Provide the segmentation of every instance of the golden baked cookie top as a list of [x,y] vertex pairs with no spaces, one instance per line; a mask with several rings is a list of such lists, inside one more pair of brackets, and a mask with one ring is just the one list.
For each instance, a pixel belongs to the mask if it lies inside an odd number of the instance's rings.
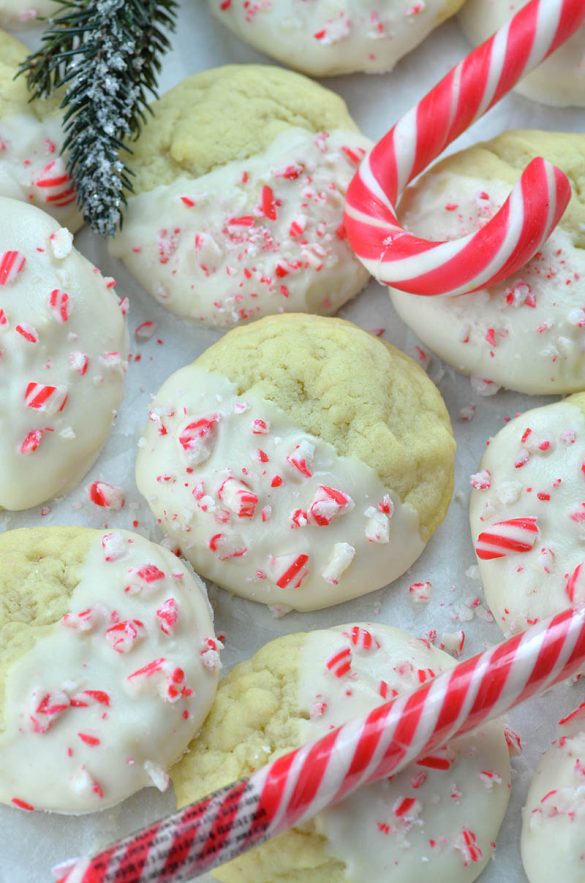
[[252,325],[236,328],[203,353],[197,360],[197,366],[226,375],[235,384],[241,396],[251,391],[281,408],[302,429],[330,443],[340,456],[354,456],[374,469],[386,487],[391,488],[418,512],[421,535],[427,540],[445,516],[452,494],[454,443],[447,409],[439,392],[422,368],[398,349],[345,320],[293,314],[263,318]]
[[209,70],[188,77],[152,104],[154,117],[148,120],[137,142],[132,145],[133,154],[128,161],[135,174],[134,185],[136,195],[172,181],[181,176],[198,177],[234,160],[244,160],[264,151],[286,128],[297,127],[313,132],[335,129],[357,131],[344,102],[339,96],[301,75],[275,67],[260,65],[230,65]]

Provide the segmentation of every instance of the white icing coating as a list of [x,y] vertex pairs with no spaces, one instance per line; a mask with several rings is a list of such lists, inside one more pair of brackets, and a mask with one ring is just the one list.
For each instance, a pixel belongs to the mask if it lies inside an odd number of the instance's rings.
[[[583,27],[563,46],[538,68],[521,81],[515,89],[527,97],[545,104],[563,106],[585,106],[585,27]],[[476,45],[487,39],[522,7],[526,5],[529,0],[468,0],[463,9],[460,16],[461,25],[468,38]]]
[[46,17],[54,13],[58,8],[57,4],[49,0],[0,0],[0,27],[21,29],[21,28],[38,24],[37,19],[40,17]]
[[502,535],[501,521],[518,518],[536,518],[536,534],[525,538],[530,548],[525,551],[505,550],[502,557],[478,561],[488,603],[497,622],[506,634],[520,631],[536,621],[563,610],[573,603],[585,600],[585,566],[582,578],[570,579],[585,557],[585,476],[583,472],[585,441],[585,415],[581,409],[567,401],[531,410],[511,421],[492,439],[481,461],[483,480],[477,483],[474,475],[470,506],[472,538],[477,548],[480,532]]
[[60,115],[53,115],[40,120],[31,109],[27,114],[13,114],[0,118],[0,196],[21,200],[36,205],[49,213],[63,225],[74,231],[81,225],[82,220],[76,207],[72,183],[66,171],[63,159],[60,155],[63,139]]
[[219,665],[208,665],[208,639],[213,640],[212,612],[202,582],[171,552],[127,531],[102,532],[92,544],[80,571],[80,580],[71,597],[69,613],[52,626],[46,627],[31,649],[11,666],[6,681],[4,730],[0,731],[0,800],[13,806],[79,814],[107,808],[145,786],[167,787],[166,771],[182,754],[199,729],[214,699]]
[[[394,777],[366,786],[347,799],[316,816],[317,830],[326,838],[328,851],[347,865],[346,880],[357,883],[368,880],[407,883],[438,880],[459,883],[474,881],[488,862],[508,804],[510,784],[510,763],[502,724],[494,721],[471,735],[460,738]],[[299,656],[299,707],[310,712],[303,738],[316,738],[355,716],[365,714],[387,697],[412,689],[455,664],[451,657],[422,640],[385,625],[368,623],[357,626],[342,626],[308,634]],[[330,662],[342,650],[351,667],[339,676],[344,669]]]
[[271,313],[299,311],[330,314],[361,290],[367,280],[367,273],[348,247],[342,222],[345,192],[361,158],[371,143],[359,133],[338,131],[316,135],[303,129],[288,128],[262,153],[246,160],[228,163],[199,178],[182,178],[130,199],[122,230],[110,244],[111,253],[123,260],[147,291],[169,310],[185,318],[211,326],[227,327]]
[[[419,297],[390,289],[391,300],[399,315],[428,347],[458,370],[512,389],[531,394],[572,392],[582,388],[585,374],[585,310],[585,250],[576,247],[568,231],[557,228],[539,254],[520,273],[493,287],[457,297]],[[406,227],[419,235],[437,240],[454,239],[479,228],[494,215],[509,193],[509,186],[498,180],[489,181],[442,172],[428,178],[421,190],[412,196],[403,217]]]
[[358,71],[377,73],[391,70],[400,59],[421,43],[443,18],[457,9],[460,4],[451,0],[346,0],[260,0],[254,3],[247,0],[210,0],[210,6],[215,15],[241,38],[256,48],[292,67],[316,76],[327,76]]
[[137,459],[137,483],[164,531],[174,540],[199,573],[242,597],[305,611],[330,606],[380,588],[400,576],[421,554],[425,544],[419,534],[417,513],[384,485],[374,470],[356,458],[339,456],[332,445],[298,428],[281,409],[252,392],[237,397],[234,384],[218,373],[206,372],[195,364],[173,374],[162,386],[153,403],[148,426]]
[[47,215],[32,206],[0,197],[0,348],[2,367],[0,378],[0,507],[18,510],[34,506],[74,486],[94,462],[108,436],[114,413],[122,398],[124,369],[128,343],[125,321],[112,285],[72,246],[72,235]]
[[532,780],[523,814],[523,823],[521,843],[522,861],[530,883],[548,883],[556,879],[565,883],[582,883],[585,879],[585,728],[571,736],[563,734],[542,757]]

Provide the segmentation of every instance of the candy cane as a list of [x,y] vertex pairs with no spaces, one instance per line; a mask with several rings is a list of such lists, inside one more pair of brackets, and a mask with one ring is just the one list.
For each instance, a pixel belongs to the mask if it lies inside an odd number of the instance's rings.
[[[585,610],[567,610],[429,680],[414,692],[404,694],[297,750],[283,756],[238,783],[226,787],[171,816],[119,842],[92,859],[79,861],[63,877],[60,883],[153,883],[162,879],[167,883],[179,883],[229,860],[274,835],[300,823],[369,782],[395,774],[418,758],[433,766],[432,751],[443,762],[440,745],[500,715],[534,695],[575,674],[585,664]],[[334,677],[345,660],[331,659],[328,664]]]
[[381,283],[418,295],[458,294],[469,292],[504,279],[520,269],[540,250],[565,211],[571,196],[571,185],[562,171],[538,157],[528,165],[508,200],[492,220],[477,232],[450,242],[430,242],[405,231],[397,219],[396,205],[408,182],[424,170],[444,149],[512,89],[519,80],[568,40],[585,21],[584,0],[533,0],[492,37],[461,62],[380,140],[360,167],[348,190],[345,221],[348,238],[358,258]]

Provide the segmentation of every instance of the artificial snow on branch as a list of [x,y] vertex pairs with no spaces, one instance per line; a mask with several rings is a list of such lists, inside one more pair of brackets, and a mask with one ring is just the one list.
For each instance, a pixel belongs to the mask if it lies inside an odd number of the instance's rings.
[[64,110],[65,151],[67,168],[75,186],[78,205],[86,221],[101,235],[113,235],[120,226],[128,192],[132,192],[131,172],[123,159],[124,153],[131,153],[128,143],[137,137],[149,108],[149,99],[155,95],[162,57],[170,45],[168,33],[175,29],[177,6],[176,0],[58,0],[61,10],[47,22],[40,49],[29,56],[21,66],[33,98],[47,97],[62,89],[61,106]]

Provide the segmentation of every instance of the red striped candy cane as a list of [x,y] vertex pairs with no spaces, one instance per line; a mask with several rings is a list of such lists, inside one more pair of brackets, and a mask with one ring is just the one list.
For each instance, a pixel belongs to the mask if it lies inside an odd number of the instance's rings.
[[382,283],[418,295],[461,294],[501,281],[521,268],[539,251],[564,213],[571,196],[571,187],[564,173],[539,157],[528,165],[508,200],[493,219],[476,233],[448,242],[429,242],[404,230],[397,218],[396,205],[407,184],[441,154],[444,149],[512,89],[518,81],[568,40],[585,21],[584,0],[532,0],[492,37],[463,60],[378,142],[355,175],[347,194],[345,225],[353,250],[369,271]]
[[76,862],[60,883],[179,883],[236,857],[264,840],[302,822],[366,784],[396,773],[419,758],[426,759],[446,742],[502,714],[532,696],[575,674],[585,663],[585,609],[565,611],[425,682],[421,687],[376,708],[366,716],[350,722],[315,741],[270,763],[244,780],[224,788],[173,815],[120,841],[94,858]]

